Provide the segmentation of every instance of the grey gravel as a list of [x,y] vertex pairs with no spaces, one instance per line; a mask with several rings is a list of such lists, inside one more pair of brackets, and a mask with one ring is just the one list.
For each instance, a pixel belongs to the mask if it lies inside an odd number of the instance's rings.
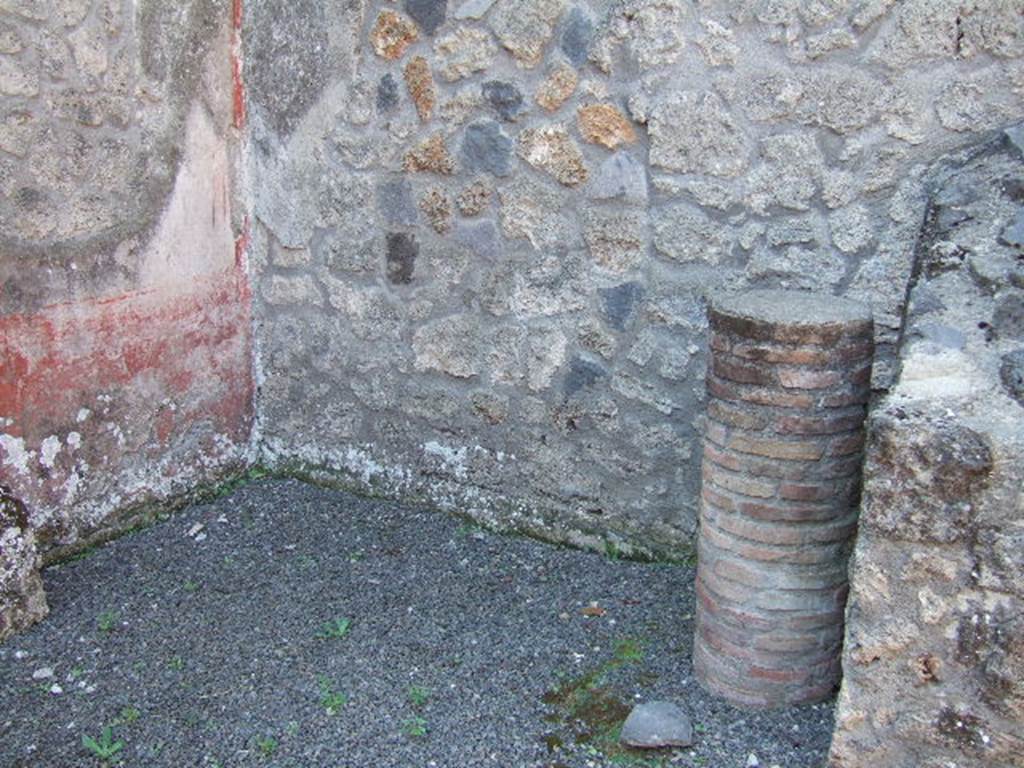
[[[705,695],[693,680],[690,657],[694,607],[692,566],[636,563],[484,531],[439,512],[362,498],[292,480],[267,479],[247,484],[231,495],[186,509],[164,521],[44,572],[51,617],[0,647],[0,765],[15,768],[99,766],[82,745],[83,734],[98,739],[106,725],[124,745],[118,757],[123,766],[375,766],[598,766],[652,759],[665,765],[741,766],[752,751],[766,763],[797,768],[823,766],[832,724],[832,702],[771,713],[745,713]],[[617,754],[617,725],[605,733],[572,715],[566,703],[574,691],[623,718],[637,700],[684,700],[698,736],[693,748]],[[323,636],[342,617],[351,621],[343,637]],[[46,665],[55,677],[42,683],[32,673]],[[202,523],[203,542],[186,535]],[[327,694],[345,694],[345,703],[330,702]]]

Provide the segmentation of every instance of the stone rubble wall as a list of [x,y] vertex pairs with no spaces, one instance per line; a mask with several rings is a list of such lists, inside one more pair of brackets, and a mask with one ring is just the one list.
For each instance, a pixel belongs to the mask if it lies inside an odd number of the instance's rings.
[[1024,132],[1018,127],[941,161],[935,170],[900,354],[901,371],[893,389],[871,411],[859,535],[853,556],[840,696],[830,764],[836,768],[974,768],[1024,767],[1024,283]]
[[52,555],[126,523],[140,505],[168,500],[246,464],[252,418],[251,303],[243,250],[235,241],[244,228],[236,200],[237,136],[232,64],[233,10],[230,0],[0,0],[0,481],[22,500],[41,553]]
[[1024,23],[1019,2],[940,0],[770,0],[749,3],[673,0],[405,0],[395,3],[328,0],[245,4],[245,67],[250,125],[246,175],[252,199],[261,459],[272,466],[314,473],[378,493],[413,498],[465,512],[484,522],[592,546],[668,555],[686,553],[696,522],[706,358],[705,298],[709,291],[753,286],[803,288],[856,298],[873,306],[877,331],[876,387],[888,384],[918,236],[927,210],[927,169],[935,159],[1021,117],[1024,82]]

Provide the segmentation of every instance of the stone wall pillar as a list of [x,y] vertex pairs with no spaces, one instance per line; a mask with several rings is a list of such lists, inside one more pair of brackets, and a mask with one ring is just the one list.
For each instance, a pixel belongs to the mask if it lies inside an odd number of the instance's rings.
[[48,608],[39,569],[40,562],[36,549],[34,533],[29,524],[24,506],[9,490],[6,486],[0,485],[0,642],[15,632],[29,626],[47,616]]
[[708,404],[704,445],[694,661],[696,676],[705,688],[740,706],[771,707],[813,701],[829,696],[839,680],[844,607],[847,591],[847,562],[856,528],[866,407],[870,386],[873,329],[870,310],[857,302],[800,292],[765,290],[714,300],[710,309],[711,357],[707,378]]

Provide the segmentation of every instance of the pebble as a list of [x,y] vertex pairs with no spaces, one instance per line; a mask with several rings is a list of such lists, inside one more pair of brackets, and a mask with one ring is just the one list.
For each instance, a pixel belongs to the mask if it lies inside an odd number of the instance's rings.
[[54,671],[52,667],[42,667],[35,670],[32,674],[32,678],[35,680],[41,680],[53,678],[54,674]]
[[55,683],[49,690],[50,693],[54,695],[59,695],[63,693],[63,689],[60,685]]
[[759,768],[760,764],[759,759],[756,754],[750,753],[747,758],[746,763],[746,768]]
[[630,713],[623,725],[620,737],[621,742],[630,746],[646,748],[654,748],[668,746],[690,746],[693,742],[692,725],[687,715],[675,703],[664,701],[652,701],[636,705]]

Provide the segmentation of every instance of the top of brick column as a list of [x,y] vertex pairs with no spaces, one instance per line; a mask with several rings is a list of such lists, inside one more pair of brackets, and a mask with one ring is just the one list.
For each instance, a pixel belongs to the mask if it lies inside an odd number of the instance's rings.
[[709,320],[713,328],[751,339],[806,344],[831,344],[842,338],[872,337],[872,315],[870,307],[859,302],[830,295],[798,291],[761,289],[732,295],[721,295],[712,298],[709,308]]

